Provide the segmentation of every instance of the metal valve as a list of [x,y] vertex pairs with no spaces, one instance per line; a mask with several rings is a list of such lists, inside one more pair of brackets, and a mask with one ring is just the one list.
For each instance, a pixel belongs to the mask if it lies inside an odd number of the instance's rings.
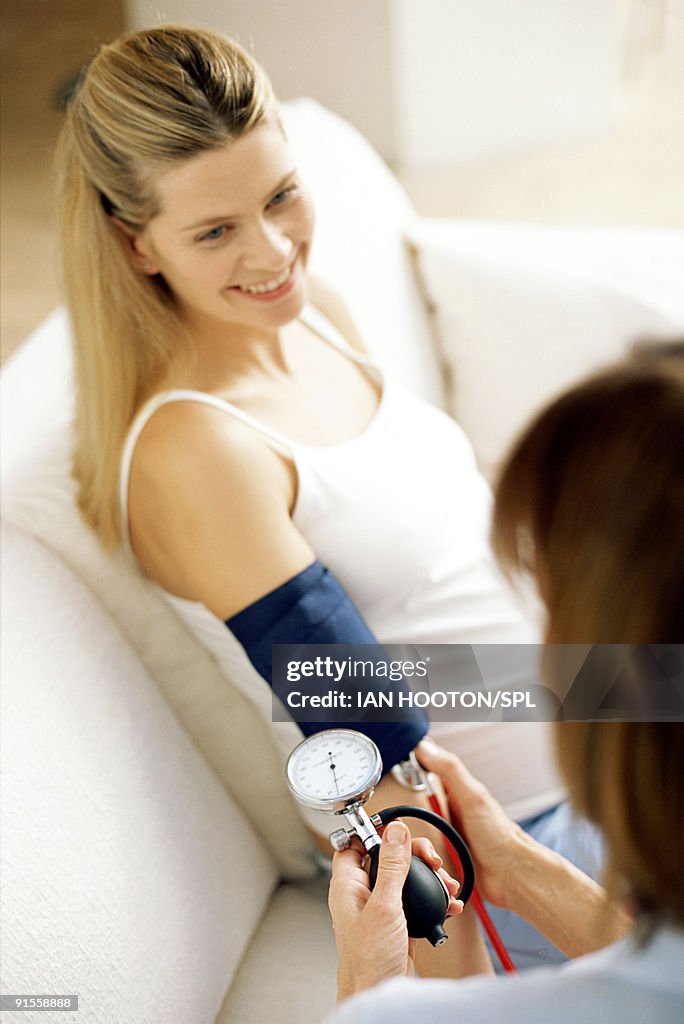
[[329,839],[331,845],[336,852],[341,852],[350,848],[352,843],[352,839],[355,834],[354,830],[347,830],[343,828],[337,830],[330,834]]

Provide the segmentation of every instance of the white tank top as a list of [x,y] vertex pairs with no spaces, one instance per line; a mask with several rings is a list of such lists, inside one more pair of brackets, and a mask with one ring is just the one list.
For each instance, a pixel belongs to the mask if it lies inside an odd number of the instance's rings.
[[[297,476],[297,501],[291,518],[321,562],[335,574],[381,644],[437,644],[538,643],[540,631],[526,619],[494,563],[488,541],[492,493],[477,468],[473,451],[463,431],[450,416],[416,397],[353,348],[319,311],[307,306],[300,319],[325,341],[381,380],[382,390],[376,413],[364,431],[350,440],[322,447],[293,440],[222,399],[201,391],[177,389],[160,392],[143,405],[131,425],[121,460],[120,501],[123,541],[129,552],[128,497],[132,452],[145,425],[160,407],[171,402],[192,401],[209,405],[255,429],[267,442],[291,457]],[[472,772],[490,787],[512,816],[518,819],[537,814],[558,802],[564,795],[551,760],[548,727],[529,723],[434,723],[430,734],[462,757]],[[156,587],[217,661],[228,677],[253,702],[270,725],[272,713],[270,688],[255,670],[226,625],[201,603],[180,598]],[[287,751],[302,737],[295,725],[274,728],[276,741]]]

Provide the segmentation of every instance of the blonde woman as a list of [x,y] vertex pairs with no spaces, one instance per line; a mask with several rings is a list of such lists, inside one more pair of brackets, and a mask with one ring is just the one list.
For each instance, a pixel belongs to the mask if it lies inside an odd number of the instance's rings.
[[[66,115],[58,153],[64,280],[74,335],[77,395],[74,470],[82,513],[105,547],[122,546],[237,684],[270,720],[270,655],[272,642],[417,643],[534,642],[538,636],[511,598],[494,565],[487,541],[491,499],[464,434],[449,417],[414,397],[371,361],[338,296],[306,274],[314,221],[311,200],[287,146],[269,80],[238,44],[206,31],[167,26],[130,34],[101,49],[86,69]],[[565,849],[579,829],[568,819],[541,725],[434,725],[433,730],[481,772],[515,818],[530,819]],[[386,769],[407,756],[428,728],[421,716],[377,736]],[[554,955],[535,935],[518,944],[522,958]],[[377,802],[399,802],[389,776],[382,782]],[[290,749],[296,740],[286,728],[277,735]]]
[[[392,983],[345,1003],[334,1024],[398,1024],[426,1020],[438,1024],[505,1020],[517,1024],[553,1021],[563,1024],[676,1024],[684,1018],[684,724],[647,720],[621,723],[574,722],[555,725],[556,753],[574,805],[603,831],[608,851],[607,889],[603,889],[561,856],[541,846],[516,826],[457,757],[425,739],[418,749],[423,765],[440,776],[475,856],[478,881],[488,899],[525,917],[577,962],[548,971],[535,971],[513,983],[499,979]],[[532,572],[548,610],[547,638],[555,643],[669,644],[681,638],[684,603],[684,344],[649,352],[574,389],[551,406],[531,427],[510,456],[498,489],[494,538],[501,561],[514,572]],[[412,971],[412,961],[400,903],[410,846],[405,826],[398,825],[397,843],[383,843],[380,860],[387,870],[370,898],[360,856],[351,850],[335,857],[330,899],[340,957],[340,999]],[[647,709],[650,703],[658,720],[658,675],[643,670],[634,675]],[[486,974],[490,966],[482,960],[478,972]]]

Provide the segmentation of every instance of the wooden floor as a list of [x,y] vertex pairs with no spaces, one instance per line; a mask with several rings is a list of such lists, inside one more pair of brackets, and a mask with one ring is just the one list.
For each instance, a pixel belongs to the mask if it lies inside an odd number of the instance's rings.
[[[600,138],[508,157],[446,173],[399,175],[421,213],[472,218],[526,220],[533,222],[639,224],[684,227],[684,0],[629,0],[630,10],[661,11],[662,18],[643,17],[625,51],[624,82],[625,101],[622,122]],[[51,157],[60,122],[58,95],[98,45],[117,34],[125,27],[121,0],[4,0],[1,59],[2,121],[2,220],[1,279],[3,352],[6,356],[59,301],[54,242],[51,184]]]

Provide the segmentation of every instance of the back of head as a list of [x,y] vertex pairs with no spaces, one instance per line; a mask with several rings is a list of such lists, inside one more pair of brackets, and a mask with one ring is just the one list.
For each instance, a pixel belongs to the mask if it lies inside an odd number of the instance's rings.
[[[681,638],[684,610],[684,341],[637,347],[631,358],[575,387],[543,410],[513,448],[497,488],[493,535],[494,547],[503,566],[511,573],[531,573],[547,608],[547,641],[560,644],[672,644]],[[609,845],[609,885],[615,893],[627,894],[644,920],[668,916],[684,926],[684,833],[684,724],[661,721],[639,722],[568,722],[555,725],[556,750],[573,805],[601,827]],[[658,674],[641,673],[638,685],[658,686]],[[631,656],[653,658],[653,652],[639,646]]]
[[514,571],[532,571],[548,611],[547,641],[567,643],[671,643],[681,634],[684,591],[684,532],[681,527],[684,498],[684,341],[663,345],[637,345],[630,359],[583,382],[555,401],[537,417],[512,449],[498,484],[493,534],[494,548],[503,565]]
[[175,164],[221,146],[277,115],[270,83],[262,70],[237,43],[204,30],[166,26],[129,34],[101,48],[83,74],[67,112],[57,151],[57,183],[64,285],[74,331],[77,398],[75,472],[81,509],[104,543],[111,546],[119,535],[116,495],[119,453],[132,415],[174,355],[181,333],[173,299],[161,278],[148,277],[135,270],[112,216],[132,230],[143,228],[159,211],[155,185],[157,175]]

